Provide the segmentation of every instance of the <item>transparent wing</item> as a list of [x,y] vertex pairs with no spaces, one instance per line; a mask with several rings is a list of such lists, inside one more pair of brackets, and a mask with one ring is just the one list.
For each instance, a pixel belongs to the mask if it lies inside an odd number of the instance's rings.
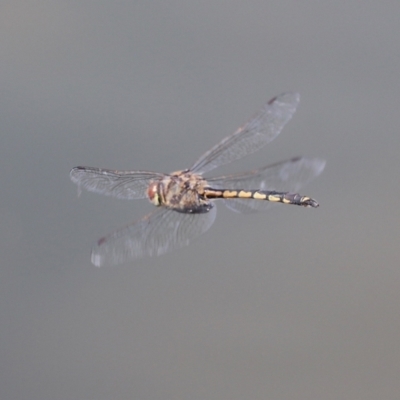
[[76,167],[71,170],[70,175],[71,180],[79,186],[79,188],[83,188],[89,191],[98,193],[123,199],[135,199],[146,198],[146,191],[148,186],[152,180],[164,178],[164,174],[142,171],[121,171],[87,167]]
[[[325,166],[325,161],[320,159],[292,158],[294,159],[278,163],[245,173],[222,177],[211,178],[207,179],[210,186],[217,189],[272,190],[281,191],[298,192],[300,188],[318,176],[323,170]],[[230,199],[228,200],[222,200],[227,207],[234,211],[244,213],[249,213],[260,210],[265,210],[275,204],[267,201],[244,199]]]
[[194,214],[180,213],[170,209],[164,208],[160,208],[136,222],[120,229],[99,240],[92,250],[91,261],[95,266],[114,265],[119,264],[147,256],[158,256],[178,248],[188,245],[190,241],[208,230],[214,222],[216,214],[216,207],[214,206],[209,212],[200,214]]
[[256,151],[274,139],[279,134],[286,123],[290,120],[294,113],[299,102],[299,94],[295,93],[286,93],[272,99],[251,119],[241,127],[232,135],[225,138],[219,143],[207,152],[192,166],[191,171],[198,173],[205,173],[217,167],[241,158]]

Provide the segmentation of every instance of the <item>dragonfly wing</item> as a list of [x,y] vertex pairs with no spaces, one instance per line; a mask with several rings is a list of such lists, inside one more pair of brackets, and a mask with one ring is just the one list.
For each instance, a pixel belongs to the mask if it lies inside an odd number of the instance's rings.
[[205,173],[217,167],[241,158],[256,151],[274,139],[279,134],[286,123],[290,120],[294,113],[299,102],[299,94],[295,93],[286,93],[272,99],[251,119],[241,127],[232,135],[225,138],[219,143],[203,155],[199,159],[190,170],[197,173]]
[[[325,161],[320,159],[294,158],[293,159],[278,163],[245,173],[207,179],[210,186],[217,189],[270,190],[296,192],[302,187],[320,174],[323,170],[325,166]],[[223,201],[226,206],[234,211],[244,213],[249,213],[260,210],[266,210],[274,204],[270,202],[250,199],[228,199]]]
[[209,212],[200,214],[194,214],[182,213],[166,208],[160,208],[132,224],[122,228],[99,240],[93,248],[91,258],[92,263],[96,266],[115,265],[130,261],[147,256],[158,256],[178,248],[188,245],[190,241],[208,230],[214,222],[216,214],[216,207],[214,206]]
[[87,167],[76,167],[71,170],[70,175],[71,180],[79,186],[79,188],[83,188],[89,191],[98,193],[123,199],[137,199],[146,198],[146,191],[151,181],[163,178],[165,175],[152,172],[140,171],[121,171]]

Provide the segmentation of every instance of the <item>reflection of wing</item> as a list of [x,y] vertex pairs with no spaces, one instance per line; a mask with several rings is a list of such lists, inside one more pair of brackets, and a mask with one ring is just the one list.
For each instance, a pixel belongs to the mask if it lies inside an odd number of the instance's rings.
[[88,167],[76,167],[71,170],[70,175],[71,180],[79,186],[84,188],[89,191],[116,197],[122,199],[135,199],[146,198],[146,191],[151,181],[157,179],[164,177],[164,175],[152,172],[138,171],[120,171],[96,168]]
[[[325,161],[318,159],[295,158],[288,161],[278,163],[252,171],[245,173],[207,179],[210,186],[217,189],[269,190],[298,192],[301,187],[309,182],[320,174],[323,170],[325,166]],[[228,200],[223,200],[224,204],[233,211],[248,213],[258,210],[264,210],[274,204],[266,201],[246,199],[230,199]]]
[[286,93],[272,99],[250,120],[240,128],[232,135],[227,137],[204,154],[193,166],[190,170],[197,173],[202,173],[207,172],[217,167],[234,161],[254,152],[274,139],[281,131],[284,126],[291,118],[295,111],[299,101],[299,95],[296,93]]
[[212,207],[209,212],[200,214],[190,214],[177,212],[173,210],[165,208],[160,208],[132,224],[122,228],[99,240],[92,250],[91,262],[96,266],[113,265],[119,264],[143,257],[148,256],[157,256],[166,253],[171,250],[188,245],[190,241],[208,230],[214,222],[216,214],[216,207]]

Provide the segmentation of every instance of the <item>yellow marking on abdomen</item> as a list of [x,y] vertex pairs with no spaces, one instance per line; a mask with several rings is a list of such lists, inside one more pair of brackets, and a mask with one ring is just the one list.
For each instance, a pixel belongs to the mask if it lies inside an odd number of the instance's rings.
[[218,198],[223,196],[223,191],[215,190],[213,190],[205,189],[204,192],[205,197],[208,198]]
[[253,192],[245,191],[241,190],[238,194],[238,197],[243,198],[251,198],[253,194],[251,193]]
[[258,193],[260,192],[256,192],[254,193],[253,193],[252,197],[255,199],[259,200],[263,200],[267,199],[267,195],[266,194]]
[[268,201],[273,202],[281,202],[281,198],[278,196],[273,195],[269,195],[268,197]]
[[224,192],[223,190],[222,197],[227,198],[234,198],[238,196],[238,192],[237,191],[233,191],[225,190]]

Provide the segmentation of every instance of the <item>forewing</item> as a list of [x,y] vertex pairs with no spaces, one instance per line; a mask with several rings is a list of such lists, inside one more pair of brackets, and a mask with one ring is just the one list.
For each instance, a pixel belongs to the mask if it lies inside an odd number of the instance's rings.
[[191,171],[198,173],[205,173],[217,167],[241,158],[256,151],[274,139],[281,131],[284,126],[291,118],[295,111],[299,101],[299,94],[295,93],[286,93],[272,99],[251,119],[241,127],[232,135],[225,138],[219,143],[207,152],[192,166]]
[[209,212],[200,214],[194,214],[182,213],[166,208],[160,208],[136,222],[120,229],[99,240],[92,250],[91,261],[95,266],[116,265],[136,259],[148,256],[158,256],[178,248],[188,245],[190,241],[208,230],[214,222],[216,214],[216,207],[214,206]]
[[70,175],[71,180],[78,185],[79,188],[83,188],[89,191],[98,193],[123,199],[137,199],[146,198],[146,191],[151,181],[156,179],[160,179],[165,175],[152,172],[140,171],[121,171],[88,167],[76,167],[71,170]]
[[[210,186],[217,189],[232,189],[255,190],[272,190],[290,192],[298,192],[302,187],[320,174],[323,170],[325,166],[325,161],[318,159],[295,158],[290,160],[278,163],[245,173],[207,179]],[[246,199],[228,199],[223,201],[226,206],[234,211],[244,213],[249,213],[260,210],[265,210],[275,204],[267,201]]]

